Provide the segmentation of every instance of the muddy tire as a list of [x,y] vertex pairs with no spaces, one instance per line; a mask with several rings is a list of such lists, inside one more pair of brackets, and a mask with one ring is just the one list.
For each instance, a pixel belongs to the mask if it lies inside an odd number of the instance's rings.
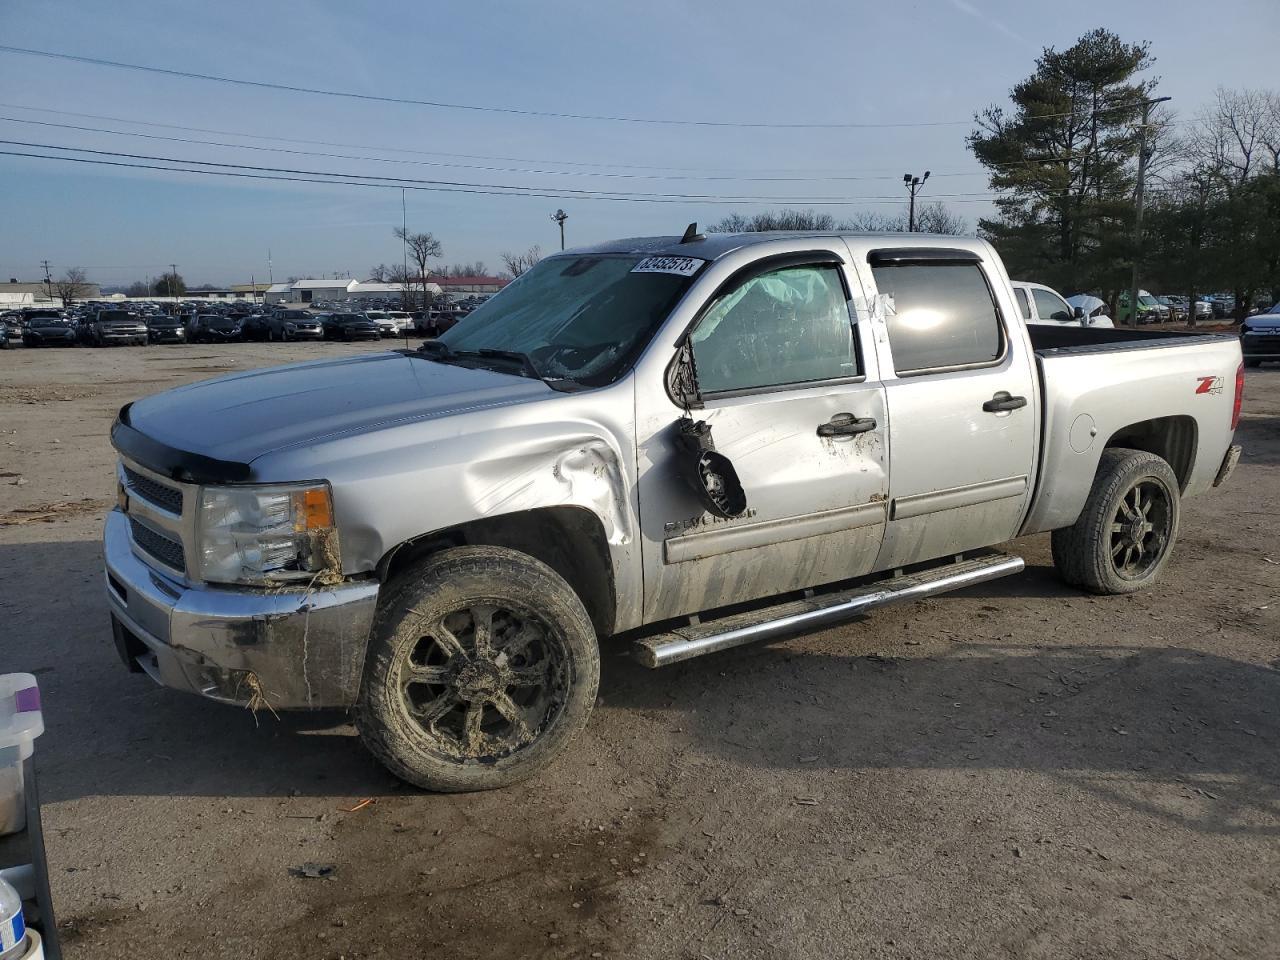
[[597,695],[600,661],[597,639],[584,605],[569,585],[553,569],[525,554],[505,548],[478,546],[448,549],[426,559],[396,581],[375,617],[355,723],[367,748],[399,778],[428,790],[458,792],[501,788],[530,777],[546,767],[584,728]]
[[1104,449],[1091,492],[1075,525],[1052,532],[1052,554],[1057,571],[1066,583],[1100,594],[1125,594],[1145,589],[1156,581],[1167,562],[1177,537],[1180,513],[1180,488],[1173,470],[1165,460],[1148,452],[1119,448]]

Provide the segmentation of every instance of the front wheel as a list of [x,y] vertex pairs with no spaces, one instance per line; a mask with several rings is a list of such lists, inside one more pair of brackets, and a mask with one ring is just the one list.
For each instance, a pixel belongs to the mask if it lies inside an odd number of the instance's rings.
[[579,597],[556,572],[531,556],[505,548],[476,546],[447,549],[416,566],[380,605],[372,632],[356,723],[365,744],[395,775],[429,790],[456,792],[500,788],[524,780],[547,766],[585,728],[598,688],[600,659],[595,631]]
[[1109,448],[1104,450],[1090,494],[1076,523],[1052,533],[1052,555],[1059,573],[1066,582],[1098,594],[1125,594],[1144,589],[1156,581],[1167,562],[1177,537],[1180,513],[1180,488],[1173,470],[1165,460],[1149,452],[1120,448]]

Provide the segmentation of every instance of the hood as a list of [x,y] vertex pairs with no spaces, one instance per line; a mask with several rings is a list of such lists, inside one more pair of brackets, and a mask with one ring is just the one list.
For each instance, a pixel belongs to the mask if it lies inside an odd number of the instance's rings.
[[1270,330],[1280,328],[1280,312],[1275,313],[1255,314],[1244,319],[1242,326],[1252,329],[1266,329]]
[[[263,455],[293,446],[311,444],[416,419],[434,419],[488,407],[496,407],[554,395],[552,389],[540,381],[492,371],[452,366],[395,352],[268,368],[196,383],[141,399],[121,411],[121,421],[162,448],[244,465]],[[154,454],[142,462],[162,472],[170,471]]]

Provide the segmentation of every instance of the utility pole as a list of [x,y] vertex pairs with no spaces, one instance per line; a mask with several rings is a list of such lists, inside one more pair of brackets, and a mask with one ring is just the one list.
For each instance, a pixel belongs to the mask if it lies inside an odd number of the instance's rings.
[[50,266],[50,262],[46,259],[41,262],[45,274],[46,292],[46,298],[52,300]]
[[551,219],[558,224],[560,232],[560,245],[562,252],[565,248],[565,230],[564,226],[565,222],[568,218],[568,214],[562,209],[558,209],[555,213],[551,215]]
[[178,311],[176,285],[177,274],[176,269],[176,263],[170,263],[171,271],[169,281],[169,287],[171,295],[173,299],[173,312],[176,317]]
[[1143,238],[1142,230],[1144,203],[1145,176],[1149,157],[1147,145],[1147,133],[1150,109],[1154,104],[1170,101],[1169,96],[1145,100],[1142,105],[1142,117],[1139,129],[1139,150],[1135,199],[1135,221],[1133,242],[1134,246],[1130,288],[1128,321],[1129,325],[1138,325],[1138,305],[1139,273]]
[[273,274],[272,256],[270,248],[268,250],[269,285],[274,285]]
[[915,232],[915,204],[917,193],[930,176],[930,171],[926,170],[922,178],[908,173],[903,175],[903,181],[909,192],[909,232]]

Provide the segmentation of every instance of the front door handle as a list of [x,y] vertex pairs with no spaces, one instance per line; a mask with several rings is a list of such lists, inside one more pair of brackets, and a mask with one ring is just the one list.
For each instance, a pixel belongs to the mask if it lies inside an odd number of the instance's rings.
[[819,425],[817,429],[817,435],[821,437],[838,437],[851,436],[875,430],[878,422],[873,418],[859,418],[851,413],[838,413],[833,416],[829,422]]
[[983,403],[982,409],[987,412],[1007,412],[1027,406],[1027,401],[1025,397],[1011,395],[1007,392],[1002,391],[995,394],[992,399]]

